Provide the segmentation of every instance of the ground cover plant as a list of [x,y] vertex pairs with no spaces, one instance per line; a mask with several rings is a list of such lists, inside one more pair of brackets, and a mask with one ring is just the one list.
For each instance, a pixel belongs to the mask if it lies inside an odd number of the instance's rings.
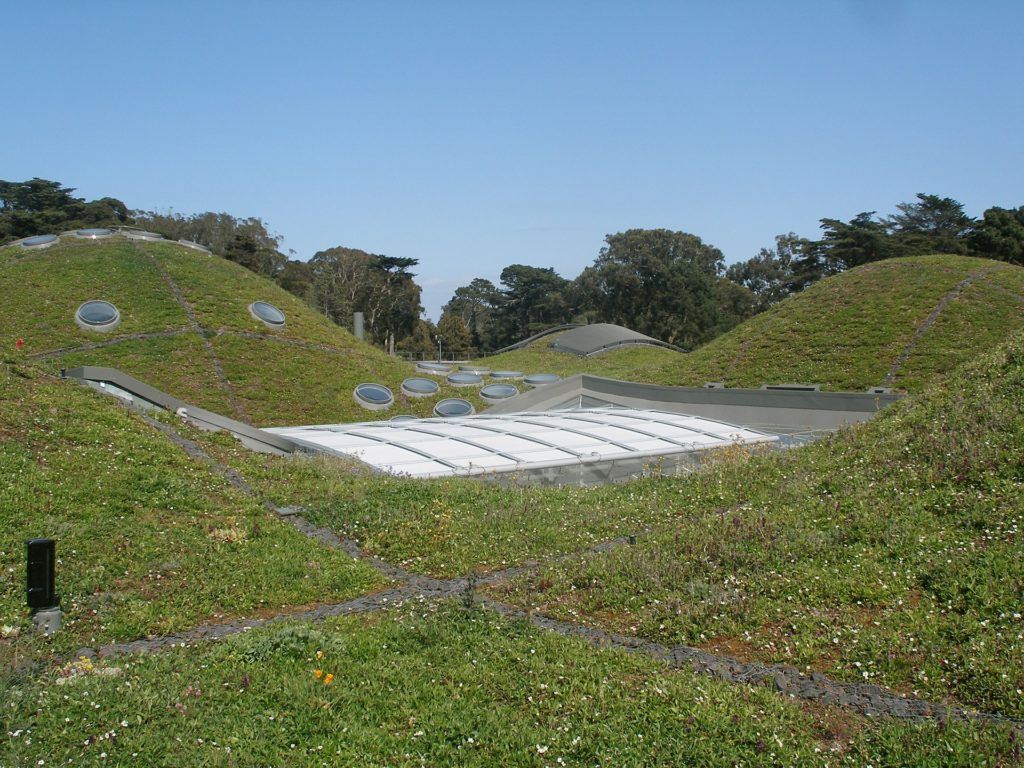
[[[384,586],[386,580],[345,554],[317,544],[280,521],[255,500],[232,487],[220,471],[190,456],[112,398],[48,377],[32,366],[5,362],[0,367],[0,495],[0,622],[17,634],[28,628],[24,599],[24,540],[45,535],[58,541],[58,590],[64,615],[64,628],[51,642],[35,646],[39,652],[74,650],[82,645],[177,631],[204,622],[322,602],[336,602]],[[2,666],[11,659],[0,651]]]
[[[12,352],[19,337],[23,342],[18,352],[53,372],[85,365],[114,367],[195,405],[263,426],[386,419],[400,413],[429,417],[436,402],[446,397],[468,397],[478,409],[485,407],[475,388],[457,389],[443,384],[436,395],[420,399],[406,398],[399,389],[403,378],[416,375],[412,365],[363,342],[279,286],[237,264],[170,242],[138,242],[118,237],[94,242],[65,237],[56,245],[42,251],[27,251],[17,246],[0,248],[0,290],[15,321],[0,326],[0,348]],[[109,333],[85,332],[74,323],[75,309],[88,299],[105,299],[119,308],[123,322]],[[395,392],[396,404],[384,412],[366,411],[353,400],[352,388],[364,382],[383,382]],[[287,315],[284,327],[272,330],[251,316],[247,307],[255,300],[270,301]]]
[[361,542],[368,552],[414,570],[441,576],[489,570],[586,550],[603,541],[641,534],[635,545],[552,564],[507,586],[493,586],[493,595],[551,615],[665,642],[698,645],[742,658],[788,663],[851,680],[869,681],[930,698],[952,697],[963,704],[1019,717],[1024,713],[1023,569],[1018,539],[1024,513],[1024,416],[1019,402],[1024,376],[1024,336],[1018,334],[1005,346],[865,424],[807,448],[763,456],[717,454],[704,471],[685,478],[652,478],[620,486],[551,489],[496,486],[466,480],[412,481],[373,475],[330,460],[283,460],[252,456],[221,436],[210,447],[224,461],[236,464],[264,492],[281,504],[302,504],[308,518]]
[[[553,337],[545,337],[532,346],[479,361],[497,368],[550,371],[564,375],[579,372],[660,384],[700,386],[709,381],[721,381],[730,386],[756,387],[764,383],[799,382],[819,383],[828,390],[856,390],[884,384],[915,392],[1024,325],[1024,269],[1001,262],[961,256],[941,255],[894,259],[868,264],[819,282],[686,355],[646,348],[615,350],[585,360],[549,349]],[[930,314],[949,296],[933,325],[926,325]],[[971,281],[960,293],[955,290],[966,279]]]
[[782,662],[852,680],[865,680],[930,698],[950,697],[965,704],[1019,718],[1024,714],[1024,559],[1020,555],[1020,531],[1024,518],[1024,336],[1019,334],[997,351],[983,356],[924,393],[888,409],[871,422],[811,446],[779,455],[732,463],[682,481],[662,481],[664,495],[683,487],[692,499],[677,519],[631,547],[556,563],[495,592],[500,596],[554,616],[672,643],[695,645],[747,659]]
[[322,625],[277,625],[211,644],[103,661],[75,660],[10,689],[0,716],[0,758],[5,764],[288,765],[670,766],[687,765],[1002,765],[1020,753],[1006,728],[975,725],[874,721],[822,707],[801,707],[763,688],[735,686],[667,668],[657,660],[604,650],[503,619],[489,611],[447,603],[438,610],[416,606],[379,615],[330,620]]

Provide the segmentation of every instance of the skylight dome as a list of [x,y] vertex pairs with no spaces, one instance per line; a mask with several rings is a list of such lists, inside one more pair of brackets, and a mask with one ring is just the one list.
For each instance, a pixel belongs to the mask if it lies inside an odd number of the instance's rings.
[[59,236],[52,234],[44,234],[23,239],[20,243],[21,247],[28,249],[41,249],[46,248],[58,242]]
[[434,380],[424,378],[413,377],[403,380],[401,387],[401,391],[407,396],[420,398],[424,397],[428,397],[435,394],[439,391],[439,384]]
[[559,375],[547,373],[542,373],[538,374],[533,374],[526,376],[523,380],[525,384],[535,387],[552,383],[561,379]]
[[137,240],[154,241],[163,239],[163,235],[152,232],[140,230],[122,230],[122,233],[129,239]]
[[441,417],[459,417],[472,415],[475,411],[472,403],[467,400],[460,398],[450,398],[439,401],[434,408],[434,414]]
[[474,373],[483,376],[491,374],[490,368],[477,366],[470,364],[465,365],[460,365],[459,370],[463,372]]
[[478,373],[462,372],[455,372],[448,375],[446,380],[450,385],[458,387],[465,387],[478,385],[482,383],[482,377]]
[[91,300],[82,304],[75,313],[75,320],[78,325],[85,330],[101,332],[106,332],[112,330],[120,324],[121,318],[118,309],[109,302],[101,300]]
[[391,406],[395,400],[392,391],[387,387],[383,385],[374,383],[364,383],[359,385],[354,389],[353,394],[356,401],[360,406],[369,410],[382,410]]
[[519,390],[513,385],[506,383],[495,383],[483,387],[480,391],[481,398],[487,402],[492,403],[500,402],[506,400],[519,394]]
[[522,371],[493,371],[491,374],[492,378],[497,379],[502,379],[506,380],[513,379],[521,379],[524,375]]
[[98,239],[110,237],[114,234],[113,230],[106,228],[87,228],[83,229],[80,229],[73,232],[74,236],[85,239]]
[[446,364],[424,361],[420,361],[416,363],[416,370],[420,372],[433,374],[434,375],[441,375],[449,373],[451,370],[451,366]]
[[280,328],[284,326],[286,321],[285,314],[275,306],[267,302],[261,301],[256,301],[249,305],[249,311],[255,318],[272,328]]

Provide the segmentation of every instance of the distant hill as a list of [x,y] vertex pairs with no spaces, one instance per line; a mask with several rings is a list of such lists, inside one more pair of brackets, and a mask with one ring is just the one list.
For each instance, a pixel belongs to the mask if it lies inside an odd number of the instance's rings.
[[997,261],[962,256],[938,255],[895,259],[872,263],[821,281],[687,355],[659,349],[639,348],[612,351],[584,360],[550,349],[558,335],[545,337],[529,347],[481,360],[487,366],[549,371],[563,375],[582,372],[655,383],[698,386],[709,381],[721,381],[731,386],[758,386],[763,383],[801,382],[822,384],[826,389],[861,389],[882,384],[913,392],[977,353],[992,348],[1024,324],[1024,268]]
[[[403,413],[429,415],[435,402],[446,396],[466,396],[467,392],[444,386],[436,397],[406,400],[400,391],[400,381],[413,374],[413,367],[360,340],[269,280],[231,262],[173,242],[129,240],[121,236],[92,241],[67,236],[45,250],[28,250],[16,245],[0,249],[0,296],[7,316],[0,326],[0,349],[13,352],[17,338],[25,340],[19,356],[52,371],[84,365],[113,366],[189,402],[259,425],[371,420]],[[74,320],[77,307],[89,300],[105,300],[118,307],[121,323],[107,333],[81,329]],[[353,400],[352,389],[361,382],[380,382],[392,388],[397,402],[388,411],[367,412]],[[256,300],[270,303],[286,314],[285,326],[274,330],[252,316],[248,308]]]

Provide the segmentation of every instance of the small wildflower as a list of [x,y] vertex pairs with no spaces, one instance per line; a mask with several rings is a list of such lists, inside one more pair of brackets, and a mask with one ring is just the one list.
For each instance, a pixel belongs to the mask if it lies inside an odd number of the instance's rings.
[[319,649],[316,653],[316,658],[319,659],[323,659],[324,655],[323,651]]
[[329,686],[332,682],[334,678],[333,674],[328,673],[324,679],[324,684]]
[[314,669],[314,674],[317,679],[321,679],[323,676],[323,670],[321,669],[316,669],[315,671]]

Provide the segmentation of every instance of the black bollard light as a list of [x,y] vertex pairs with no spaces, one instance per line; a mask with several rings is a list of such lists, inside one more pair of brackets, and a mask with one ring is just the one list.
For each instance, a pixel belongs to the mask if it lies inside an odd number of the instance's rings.
[[57,604],[55,589],[55,543],[53,539],[43,538],[37,538],[26,541],[27,553],[26,590],[28,606],[35,611],[55,608]]

